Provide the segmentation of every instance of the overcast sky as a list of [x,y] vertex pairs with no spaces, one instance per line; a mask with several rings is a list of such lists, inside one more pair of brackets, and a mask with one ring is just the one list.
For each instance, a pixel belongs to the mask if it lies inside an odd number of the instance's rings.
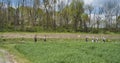
[[[95,4],[93,2],[96,0],[83,0],[85,4]],[[73,1],[71,0],[56,0],[59,1],[58,3],[63,1],[65,3]],[[17,2],[20,0],[11,0],[11,3],[12,1],[14,6],[16,1]],[[2,1],[6,1],[8,0],[4,0]],[[98,0],[96,1],[100,1],[102,0]],[[30,0],[25,0],[28,1]],[[0,0],[0,1],[1,1],[2,0]],[[104,1],[105,1],[106,0],[104,0]]]
[[86,4],[90,4],[93,3],[94,0],[84,0],[85,5]]
[[[100,6],[103,5],[104,2],[107,2],[111,0],[83,0],[85,4],[89,4],[94,6]],[[57,1],[60,1],[56,3],[58,4],[63,1],[66,4],[67,2],[71,2],[72,0],[57,0]],[[12,3],[13,6],[16,6],[16,2],[21,1],[21,0],[10,0]],[[115,3],[120,3],[120,0],[114,0],[114,1],[119,1]],[[31,3],[30,2],[27,2],[27,4],[31,5]],[[0,1],[7,1],[7,0],[0,0]],[[30,1],[30,0],[25,0],[25,1]],[[42,1],[42,0],[41,0]],[[30,3],[30,4],[29,3]]]

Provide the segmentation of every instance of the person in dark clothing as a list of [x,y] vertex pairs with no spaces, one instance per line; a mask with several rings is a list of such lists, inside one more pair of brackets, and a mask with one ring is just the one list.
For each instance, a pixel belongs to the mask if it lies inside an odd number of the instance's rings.
[[85,41],[88,42],[88,37],[86,35]]
[[37,35],[35,35],[34,37],[34,41],[36,44],[37,40]]

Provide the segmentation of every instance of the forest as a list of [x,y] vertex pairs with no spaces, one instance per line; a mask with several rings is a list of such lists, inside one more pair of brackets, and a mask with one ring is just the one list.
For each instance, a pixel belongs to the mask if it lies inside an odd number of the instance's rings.
[[97,33],[104,32],[102,33],[109,32],[120,32],[120,7],[119,0],[106,0],[103,4],[102,6],[95,7],[95,6],[91,4],[86,5],[85,6],[84,1],[80,0],[67,0],[66,4],[63,0],[0,0],[0,32],[12,32],[16,31],[25,32],[86,32]]

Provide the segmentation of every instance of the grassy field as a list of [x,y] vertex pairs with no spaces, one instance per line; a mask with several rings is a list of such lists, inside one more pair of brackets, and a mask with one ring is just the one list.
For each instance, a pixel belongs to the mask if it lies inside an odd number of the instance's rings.
[[77,39],[50,39],[46,41],[48,42],[44,42],[44,41],[40,39],[38,42],[39,43],[33,43],[35,42],[31,39],[25,39],[25,40],[21,42],[21,39],[9,39],[9,42],[7,41],[4,42],[2,46],[1,44],[0,47],[2,47],[6,48],[15,53],[15,55],[21,56],[23,62],[21,63],[26,63],[28,62],[24,62],[27,60],[32,63],[120,63],[120,44],[119,40],[114,41],[110,42],[105,42],[107,43],[100,42],[96,43],[88,42],[87,43],[83,40]]

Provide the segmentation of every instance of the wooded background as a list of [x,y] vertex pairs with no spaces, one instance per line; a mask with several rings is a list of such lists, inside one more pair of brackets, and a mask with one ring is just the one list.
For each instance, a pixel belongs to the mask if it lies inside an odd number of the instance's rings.
[[[0,30],[1,32],[6,31],[15,31],[32,32],[89,32],[93,33],[106,32],[120,32],[120,7],[119,3],[116,2],[120,0],[108,0],[102,7],[98,7],[99,10],[95,10],[95,8],[92,4],[90,5],[84,5],[84,2],[81,0],[72,0],[70,3],[70,0],[66,3],[64,1],[56,0],[17,0],[17,2],[12,2],[12,0],[1,0],[0,3]],[[100,17],[100,15],[104,15],[105,16],[104,20],[103,17]],[[12,4],[14,3],[15,5]],[[93,14],[93,19],[92,17]],[[114,17],[116,18],[113,18]]]

